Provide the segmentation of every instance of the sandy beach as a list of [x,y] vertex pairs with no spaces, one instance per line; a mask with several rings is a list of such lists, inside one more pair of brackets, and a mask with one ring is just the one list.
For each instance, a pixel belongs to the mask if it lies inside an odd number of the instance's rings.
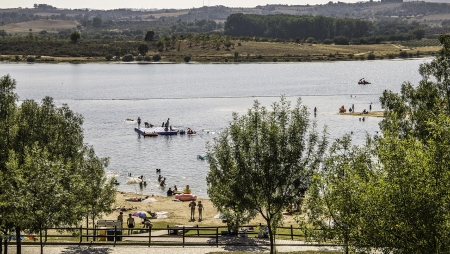
[[[221,219],[216,219],[213,217],[219,213],[210,200],[208,199],[199,198],[196,202],[201,201],[204,207],[203,214],[203,219],[200,223],[198,220],[198,210],[196,209],[195,217],[196,221],[194,222],[190,222],[190,214],[189,201],[179,201],[174,199],[174,197],[153,196],[149,196],[149,200],[155,200],[152,202],[137,202],[127,201],[124,199],[133,197],[144,198],[147,196],[134,193],[122,192],[117,192],[116,197],[116,201],[112,208],[120,207],[133,208],[134,209],[123,212],[125,222],[129,215],[137,211],[149,211],[157,213],[162,213],[167,212],[167,218],[163,218],[151,219],[151,220],[155,227],[164,227],[167,225],[188,225],[211,226],[226,226],[226,223],[223,223]],[[101,219],[108,220],[116,220],[121,211],[115,209],[112,213],[103,215]],[[294,225],[296,224],[292,216],[284,216],[284,225]],[[265,224],[265,223],[261,216],[257,216],[254,220],[249,223],[252,225],[259,225],[259,223]],[[143,227],[143,219],[134,216],[137,228]]]

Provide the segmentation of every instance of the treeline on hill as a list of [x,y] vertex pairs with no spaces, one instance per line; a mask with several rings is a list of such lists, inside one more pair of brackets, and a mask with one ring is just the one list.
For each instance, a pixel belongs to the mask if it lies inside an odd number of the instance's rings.
[[286,15],[282,14],[278,15],[231,14],[228,18],[225,24],[225,34],[232,36],[255,36],[287,39],[298,38],[305,38],[312,37],[319,40],[323,40],[333,38],[337,36],[345,36],[349,38],[359,38],[368,36],[372,26],[372,23],[368,21],[362,21],[357,19],[343,18],[335,18],[320,16],[306,16]]
[[232,14],[228,18],[225,24],[225,30],[223,34],[233,36],[252,36],[274,38],[280,38],[286,40],[303,40],[310,38],[326,43],[348,44],[349,43],[379,43],[383,41],[394,41],[420,39],[425,36],[425,31],[418,22],[407,22],[393,21],[391,22],[385,21],[377,23],[348,18],[336,18],[320,16],[307,16],[285,15],[284,14],[276,15]]

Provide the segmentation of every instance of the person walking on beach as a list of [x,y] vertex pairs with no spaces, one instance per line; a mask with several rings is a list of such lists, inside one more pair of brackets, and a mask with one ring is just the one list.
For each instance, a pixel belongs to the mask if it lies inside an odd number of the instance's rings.
[[195,221],[195,212],[196,202],[193,200],[192,200],[189,205],[189,206],[191,209],[191,217],[190,221],[192,222]]
[[202,220],[202,212],[204,208],[203,209],[203,205],[200,200],[199,202],[198,200],[198,205],[197,205],[198,207],[199,217],[198,221],[201,222]]
[[[129,214],[129,218],[127,220],[127,224],[129,229],[128,231],[128,235],[131,235],[133,230],[133,229],[135,226],[135,221],[133,217],[132,219],[132,214]],[[131,234],[130,233],[131,230]]]

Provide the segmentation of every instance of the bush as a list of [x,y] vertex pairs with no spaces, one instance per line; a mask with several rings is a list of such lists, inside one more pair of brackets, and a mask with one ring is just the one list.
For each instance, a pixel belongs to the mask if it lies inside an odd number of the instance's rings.
[[192,56],[188,55],[183,58],[186,63],[190,62],[191,58],[191,57]]
[[128,54],[124,56],[123,55],[122,61],[126,62],[130,62],[135,60],[134,59],[133,55],[129,54]]
[[150,62],[152,58],[150,58],[152,57],[147,55],[144,57],[144,61]]
[[111,61],[113,57],[112,55],[108,55],[104,58],[108,61]]
[[369,52],[367,59],[370,60],[375,60],[376,56],[375,58],[375,54],[371,52],[370,54]]
[[325,39],[323,42],[323,44],[328,45],[332,44],[333,42],[333,40],[329,39]]
[[160,61],[162,59],[160,54],[155,54],[154,56],[153,54],[152,60],[156,62]]
[[27,62],[35,62],[35,57],[31,56],[27,57]]
[[136,57],[136,61],[143,61],[143,59],[144,57],[140,55]]
[[399,57],[404,58],[408,58],[408,52],[406,51],[400,51],[399,56]]

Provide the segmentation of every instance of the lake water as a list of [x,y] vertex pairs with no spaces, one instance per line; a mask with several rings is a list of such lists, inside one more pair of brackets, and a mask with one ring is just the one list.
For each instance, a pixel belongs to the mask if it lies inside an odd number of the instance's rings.
[[[320,131],[326,124],[332,140],[352,131],[356,145],[362,143],[366,133],[373,134],[378,130],[379,118],[369,118],[365,121],[359,121],[359,117],[343,116],[336,113],[342,104],[348,109],[353,103],[357,112],[368,109],[371,102],[373,111],[381,110],[379,98],[385,89],[399,92],[402,83],[407,80],[416,85],[421,78],[418,72],[419,65],[429,59],[415,60],[392,60],[336,62],[250,64],[44,64],[0,63],[0,75],[10,74],[17,82],[16,92],[21,100],[32,99],[39,101],[46,96],[52,96],[59,107],[64,102],[74,111],[83,115],[85,142],[93,146],[98,156],[111,158],[108,173],[115,174],[120,184],[117,188],[122,191],[137,191],[146,194],[164,194],[168,187],[175,185],[181,190],[188,183],[194,193],[201,197],[207,197],[206,182],[205,178],[208,171],[208,163],[197,159],[197,155],[204,155],[206,142],[211,141],[222,130],[228,126],[233,111],[244,115],[256,99],[266,106],[279,100],[280,95],[284,95],[294,102],[298,96],[311,110],[317,106],[317,117],[310,116],[317,121]],[[181,129],[191,128],[198,132],[196,136],[175,136],[141,137],[133,130],[138,124],[125,122],[126,118],[137,119],[159,125],[170,117],[170,124]],[[140,191],[138,186],[125,184],[129,172],[134,176],[144,175],[148,185]],[[166,189],[159,187],[155,168],[159,168],[168,185]],[[362,86],[356,83],[363,77],[373,84]]]

